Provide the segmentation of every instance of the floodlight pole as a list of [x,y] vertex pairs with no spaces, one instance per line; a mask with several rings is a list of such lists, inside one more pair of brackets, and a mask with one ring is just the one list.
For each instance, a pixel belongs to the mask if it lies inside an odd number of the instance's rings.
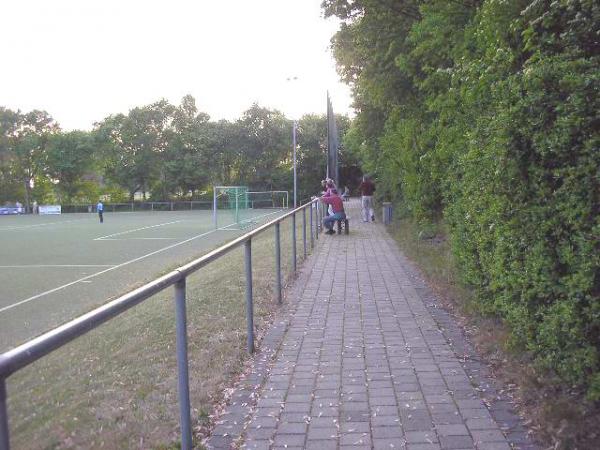
[[297,127],[297,123],[294,119],[293,124],[293,131],[292,135],[293,145],[293,183],[294,205],[294,209],[297,208],[297,169],[296,146],[296,139]]

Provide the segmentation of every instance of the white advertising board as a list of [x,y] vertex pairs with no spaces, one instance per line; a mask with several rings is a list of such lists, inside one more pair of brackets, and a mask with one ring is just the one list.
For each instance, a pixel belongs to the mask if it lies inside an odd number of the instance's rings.
[[38,213],[41,215],[57,214],[61,214],[61,205],[39,205],[38,209]]

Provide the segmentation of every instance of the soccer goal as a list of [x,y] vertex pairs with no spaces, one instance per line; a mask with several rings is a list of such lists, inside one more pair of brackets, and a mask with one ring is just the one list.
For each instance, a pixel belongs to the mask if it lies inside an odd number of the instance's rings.
[[213,220],[215,229],[229,229],[233,230],[249,228],[267,218],[288,207],[289,201],[287,191],[249,191],[248,187],[244,186],[214,186],[213,191]]
[[288,208],[289,204],[288,191],[249,191],[248,196],[249,208],[258,210],[259,209],[283,209]]

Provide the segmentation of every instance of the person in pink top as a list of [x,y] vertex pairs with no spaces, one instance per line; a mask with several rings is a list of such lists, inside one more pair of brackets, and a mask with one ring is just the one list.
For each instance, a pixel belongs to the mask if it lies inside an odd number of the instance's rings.
[[322,196],[321,199],[324,203],[331,206],[332,213],[323,219],[323,224],[327,229],[326,234],[335,234],[333,228],[336,221],[345,219],[346,217],[342,198],[338,194],[336,189],[330,189],[327,193]]

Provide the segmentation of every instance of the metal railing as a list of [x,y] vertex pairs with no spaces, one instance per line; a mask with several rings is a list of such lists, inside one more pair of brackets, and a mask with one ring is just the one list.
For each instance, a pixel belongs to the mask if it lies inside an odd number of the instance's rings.
[[302,213],[303,238],[303,251],[306,256],[307,239],[306,226],[306,209],[310,210],[310,244],[312,248],[321,230],[322,211],[320,202],[315,199],[249,232],[189,263],[184,265],[161,277],[61,326],[0,355],[0,450],[10,450],[6,381],[9,376],[107,321],[173,285],[176,313],[176,345],[178,376],[178,392],[180,412],[181,442],[182,449],[192,449],[187,344],[186,290],[186,277],[236,248],[244,244],[245,272],[246,286],[245,292],[247,329],[247,349],[249,353],[254,352],[252,269],[252,239],[259,234],[273,227],[275,231],[275,258],[276,272],[275,295],[280,305],[282,300],[281,251],[280,225],[286,218],[291,217],[292,223],[292,255],[293,271],[297,270],[296,239],[296,213]]

